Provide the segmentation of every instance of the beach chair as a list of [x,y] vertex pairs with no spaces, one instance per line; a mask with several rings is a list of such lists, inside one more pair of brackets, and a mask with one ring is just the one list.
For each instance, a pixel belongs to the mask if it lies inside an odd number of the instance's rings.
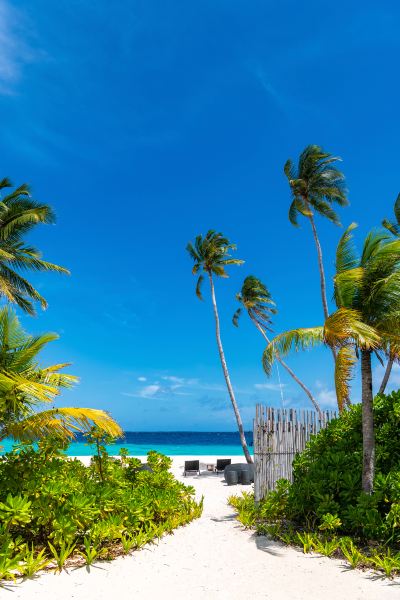
[[230,465],[231,463],[231,459],[217,459],[216,464],[214,471],[216,473],[223,473],[226,466]]
[[199,460],[193,460],[191,461],[185,461],[184,466],[184,472],[183,474],[185,478],[188,473],[196,473],[200,476],[200,471]]

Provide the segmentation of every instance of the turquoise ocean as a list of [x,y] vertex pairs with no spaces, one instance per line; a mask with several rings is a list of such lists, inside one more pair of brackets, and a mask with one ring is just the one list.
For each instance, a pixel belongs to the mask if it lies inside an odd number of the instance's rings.
[[[155,450],[166,455],[222,456],[241,455],[242,451],[238,433],[234,432],[125,432],[124,438],[107,447],[109,454],[118,454],[120,448],[128,448],[130,456],[145,456],[149,450]],[[89,456],[93,454],[93,448],[86,443],[83,437],[79,437],[75,442],[71,443],[67,451],[68,456]],[[14,443],[7,438],[1,442],[2,447],[1,454],[10,451]],[[252,452],[252,434],[248,431],[246,438]]]

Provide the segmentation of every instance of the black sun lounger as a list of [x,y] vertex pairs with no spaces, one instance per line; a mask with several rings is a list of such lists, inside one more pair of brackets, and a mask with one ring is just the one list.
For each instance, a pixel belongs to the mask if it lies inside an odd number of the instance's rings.
[[217,459],[215,468],[214,472],[219,473],[223,473],[226,466],[230,465],[231,463],[231,459]]
[[188,473],[197,473],[199,476],[200,474],[199,460],[194,460],[190,461],[185,461],[184,466],[184,471],[183,476],[184,474],[185,478]]

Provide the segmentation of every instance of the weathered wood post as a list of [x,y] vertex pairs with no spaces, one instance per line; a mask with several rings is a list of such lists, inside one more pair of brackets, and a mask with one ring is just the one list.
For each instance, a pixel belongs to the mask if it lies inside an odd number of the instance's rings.
[[329,421],[336,417],[336,413],[332,411],[325,411],[321,419],[315,411],[289,409],[278,409],[266,406],[257,405],[255,418],[253,422],[253,440],[255,469],[254,490],[255,502],[262,500],[267,492],[274,489],[278,480],[282,478],[292,481],[293,473],[292,466],[295,455],[304,450],[307,443],[312,435],[317,433],[326,426]]

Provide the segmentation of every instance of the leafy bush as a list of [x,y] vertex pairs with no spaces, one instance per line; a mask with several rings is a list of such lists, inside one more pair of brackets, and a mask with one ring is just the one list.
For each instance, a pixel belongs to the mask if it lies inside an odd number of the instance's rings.
[[[148,463],[153,471],[137,471],[139,462],[123,453],[122,460],[114,459],[107,454],[101,433],[96,442],[97,453],[87,468],[78,460],[67,460],[62,453],[62,445],[54,440],[45,440],[37,449],[27,444],[15,447],[13,451],[0,458],[0,578],[13,578],[17,575],[32,575],[51,561],[60,571],[71,556],[90,565],[97,558],[109,559],[116,555],[136,549],[200,515],[203,507],[194,501],[194,489],[178,482],[168,470],[171,460],[155,452],[149,452]],[[89,443],[94,443],[97,433],[93,433]]]
[[358,536],[364,540],[372,540],[385,543],[400,544],[400,392],[394,392],[388,396],[376,397],[374,403],[374,410],[376,445],[376,471],[374,492],[371,496],[361,493],[362,452],[361,405],[355,405],[331,423],[308,443],[306,450],[297,456],[294,462],[294,470],[293,483],[289,488],[287,503],[285,510],[287,517],[299,524],[310,523],[319,524],[328,512],[339,520],[338,528],[344,533]]
[[371,496],[361,492],[362,454],[361,405],[354,405],[310,440],[304,452],[298,455],[294,461],[293,483],[283,480],[278,481],[276,489],[270,493],[256,506],[248,493],[243,496],[229,498],[229,502],[238,512],[238,519],[246,526],[255,526],[259,534],[267,534],[288,544],[300,546],[304,552],[314,551],[327,556],[339,556],[346,559],[351,568],[367,566],[382,570],[389,576],[400,571],[400,391],[384,396],[377,396],[374,401],[374,410],[376,445],[376,471],[374,492]]

